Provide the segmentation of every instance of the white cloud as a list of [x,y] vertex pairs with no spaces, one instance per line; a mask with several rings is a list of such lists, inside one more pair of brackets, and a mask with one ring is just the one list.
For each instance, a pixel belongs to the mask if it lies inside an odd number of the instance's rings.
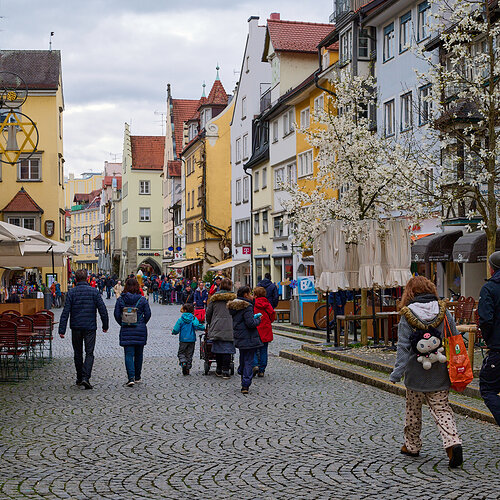
[[219,0],[182,2],[169,0],[89,0],[85,2],[61,0],[30,0],[14,3],[0,0],[0,12],[6,16],[0,25],[0,43],[3,48],[32,49],[48,49],[49,32],[54,31],[53,48],[62,51],[64,88],[66,109],[64,119],[64,151],[67,169],[76,173],[102,169],[103,162],[114,158],[109,153],[121,154],[124,122],[131,122],[132,133],[138,135],[158,135],[162,133],[160,118],[153,112],[165,110],[166,83],[171,83],[174,98],[198,98],[201,94],[201,84],[206,80],[208,91],[215,77],[217,61],[221,67],[220,75],[227,92],[232,92],[237,81],[247,33],[247,18],[258,14],[263,25],[271,12],[281,12],[282,19],[327,22],[332,9],[332,1],[315,4],[298,0],[278,0],[271,5],[264,0],[246,1]]

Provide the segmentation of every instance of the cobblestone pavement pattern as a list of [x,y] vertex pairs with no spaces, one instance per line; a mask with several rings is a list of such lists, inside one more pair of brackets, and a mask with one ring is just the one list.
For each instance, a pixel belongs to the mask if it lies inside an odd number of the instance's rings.
[[[122,386],[126,376],[115,322],[108,334],[99,333],[93,379],[94,391],[85,391],[74,385],[70,337],[55,340],[55,362],[34,373],[28,382],[0,385],[0,498],[138,499],[142,498],[201,499],[279,499],[500,498],[500,431],[496,426],[457,416],[458,426],[464,441],[466,461],[462,470],[449,470],[436,429],[425,409],[424,447],[418,459],[401,456],[404,399],[391,394],[276,357],[280,348],[299,347],[298,342],[278,337],[272,345],[268,375],[255,381],[248,396],[241,395],[237,378],[227,381],[202,374],[202,363],[197,359],[190,377],[183,377],[176,361],[177,338],[166,334],[178,316],[178,306],[154,306],[150,328],[150,340],[145,350],[144,383],[131,389]],[[106,302],[111,311],[114,299]]]

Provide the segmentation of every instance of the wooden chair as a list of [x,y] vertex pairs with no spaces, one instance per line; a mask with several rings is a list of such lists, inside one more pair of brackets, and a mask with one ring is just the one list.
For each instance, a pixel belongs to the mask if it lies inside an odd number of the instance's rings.
[[34,366],[36,354],[36,349],[42,341],[41,337],[35,332],[34,327],[34,323],[32,319],[26,316],[19,317],[13,317],[8,320],[16,324],[17,329],[18,343],[24,343],[28,346],[31,357],[33,367]]
[[49,360],[52,359],[52,351],[53,329],[53,318],[48,314],[44,312],[39,312],[29,316],[33,321],[34,330],[40,337],[42,342],[41,345],[42,350],[48,344]]
[[13,310],[7,310],[2,313],[3,314],[13,314],[17,316],[21,316],[21,313],[19,311]]

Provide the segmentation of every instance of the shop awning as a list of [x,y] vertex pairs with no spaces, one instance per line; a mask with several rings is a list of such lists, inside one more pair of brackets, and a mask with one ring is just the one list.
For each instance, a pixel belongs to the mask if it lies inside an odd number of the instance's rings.
[[167,267],[171,269],[182,269],[197,263],[201,262],[201,258],[197,260],[187,260],[172,264],[168,265]]
[[[487,258],[487,239],[484,231],[476,231],[467,233],[460,237],[455,243],[453,249],[453,261],[460,263],[472,263],[485,262]],[[496,246],[496,250],[500,250],[500,230],[497,231]]]
[[412,262],[443,262],[452,261],[453,253],[453,247],[455,243],[463,234],[461,230],[453,231],[435,234],[421,238],[414,243],[411,249],[411,258]]
[[249,259],[239,260],[228,259],[218,263],[210,268],[209,271],[220,271],[226,269],[232,268],[238,265],[243,264],[249,262]]

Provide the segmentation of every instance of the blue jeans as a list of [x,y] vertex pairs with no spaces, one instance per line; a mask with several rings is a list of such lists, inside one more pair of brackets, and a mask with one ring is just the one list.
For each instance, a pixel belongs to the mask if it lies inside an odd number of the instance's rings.
[[124,346],[125,364],[129,381],[139,380],[141,376],[143,360],[143,353],[144,345],[130,345],[128,346]]
[[267,366],[268,360],[268,342],[264,342],[263,347],[257,348],[255,353],[254,360],[254,366],[259,368],[259,373],[264,373]]
[[240,349],[239,352],[240,352],[238,374],[241,374],[242,387],[248,388],[251,385],[253,376],[254,357],[255,355],[256,349]]
[[490,351],[484,360],[480,374],[480,390],[482,398],[494,417],[498,425],[500,425],[500,352],[496,351]]
[[154,303],[158,302],[158,299],[159,295],[158,291],[153,291],[153,301]]

